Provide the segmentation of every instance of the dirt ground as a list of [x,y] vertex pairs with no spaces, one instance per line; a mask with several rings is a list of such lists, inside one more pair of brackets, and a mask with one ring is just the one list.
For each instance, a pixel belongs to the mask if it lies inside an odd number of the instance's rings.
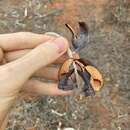
[[128,0],[58,0],[0,0],[0,33],[5,33],[21,31],[29,31],[39,33],[43,33],[47,31],[52,31],[57,32],[69,39],[70,35],[64,25],[64,23],[70,23],[76,30],[78,21],[84,21],[88,24],[89,28],[90,42],[88,46],[81,52],[81,56],[91,61],[100,69],[103,74],[104,80],[104,87],[100,92],[96,93],[95,97],[90,97],[83,100],[79,101],[72,97],[41,97],[37,99],[29,101],[22,100],[18,102],[16,106],[12,112],[11,112],[7,128],[7,130],[59,130],[58,127],[64,128],[71,127],[77,130],[130,130],[130,1]]

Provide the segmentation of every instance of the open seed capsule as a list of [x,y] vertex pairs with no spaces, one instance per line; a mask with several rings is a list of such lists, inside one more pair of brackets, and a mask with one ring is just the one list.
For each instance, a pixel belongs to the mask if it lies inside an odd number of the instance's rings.
[[95,94],[95,91],[99,91],[103,85],[103,79],[101,74],[96,67],[92,65],[89,61],[82,59],[69,59],[65,61],[61,67],[59,71],[59,76],[58,74],[59,81],[58,88],[64,90],[71,90],[77,88],[77,84],[76,80],[73,66],[73,61],[76,65],[77,69],[77,71],[79,75],[82,79],[84,83],[82,90],[84,92],[85,96],[91,96]]
[[78,59],[78,61],[77,59],[78,63],[82,64],[82,66],[84,66],[87,72],[91,75],[90,82],[94,90],[94,91],[98,91],[102,88],[103,84],[103,77],[101,73],[90,61],[83,59]]

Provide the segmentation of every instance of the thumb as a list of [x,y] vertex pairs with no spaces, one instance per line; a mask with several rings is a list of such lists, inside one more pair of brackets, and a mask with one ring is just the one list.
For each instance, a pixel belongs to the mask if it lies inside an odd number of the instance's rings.
[[42,67],[43,67],[51,63],[61,56],[61,55],[65,53],[68,47],[68,43],[66,39],[62,37],[59,37],[54,40],[49,41],[42,44],[41,44],[34,49],[23,57],[13,62],[7,64],[3,67],[7,68],[8,72],[8,78],[6,77],[7,80],[9,78],[8,82],[9,81],[11,82],[10,85],[12,84],[14,86],[22,86],[23,83],[36,71]]

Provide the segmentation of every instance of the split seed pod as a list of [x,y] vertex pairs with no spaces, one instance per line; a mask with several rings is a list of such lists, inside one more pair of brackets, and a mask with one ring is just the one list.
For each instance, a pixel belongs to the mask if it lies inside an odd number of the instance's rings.
[[[85,96],[91,96],[95,94],[95,91],[99,91],[103,85],[103,79],[102,75],[98,69],[90,62],[84,59],[78,58],[77,59],[72,57],[70,58],[64,62],[59,70],[58,77],[59,81],[58,88],[64,90],[71,90],[75,89],[79,87],[81,87],[82,91],[83,91]],[[73,29],[72,29],[70,25],[66,24],[67,28],[68,27],[72,34],[72,43],[73,47],[76,52],[80,51],[83,47],[84,48],[89,41],[88,30],[88,26],[83,22],[79,22],[80,33],[78,34],[75,33]],[[78,86],[77,84],[76,73],[84,83],[83,86]],[[77,73],[74,72],[76,68]],[[75,64],[75,67],[74,66]]]
[[98,91],[102,88],[103,84],[103,78],[101,73],[90,61],[83,59],[78,59],[78,62],[82,63],[84,65],[85,69],[91,76],[90,80],[90,84],[91,84],[94,90],[94,91]]
[[59,83],[58,88],[64,90],[72,90],[76,88],[77,88],[77,83],[76,85],[75,77],[74,68],[72,67],[73,61],[76,65],[77,69],[79,75],[82,79],[84,83],[84,85],[82,87],[82,91],[83,91],[85,96],[91,96],[95,94],[95,91],[99,91],[101,88],[103,84],[103,79],[101,74],[97,69],[97,68],[93,66],[90,62],[85,60],[86,59],[69,59],[65,61],[61,67],[59,71],[58,77],[59,79]]

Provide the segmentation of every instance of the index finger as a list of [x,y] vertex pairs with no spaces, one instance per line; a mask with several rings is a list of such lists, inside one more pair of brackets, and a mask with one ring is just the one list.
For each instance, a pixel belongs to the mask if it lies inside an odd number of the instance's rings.
[[28,49],[33,48],[42,43],[46,42],[46,41],[54,39],[54,38],[55,37],[44,34],[37,34],[29,32],[19,32],[15,33],[5,34],[0,34],[0,48],[1,48],[5,51],[11,51],[15,50]]

